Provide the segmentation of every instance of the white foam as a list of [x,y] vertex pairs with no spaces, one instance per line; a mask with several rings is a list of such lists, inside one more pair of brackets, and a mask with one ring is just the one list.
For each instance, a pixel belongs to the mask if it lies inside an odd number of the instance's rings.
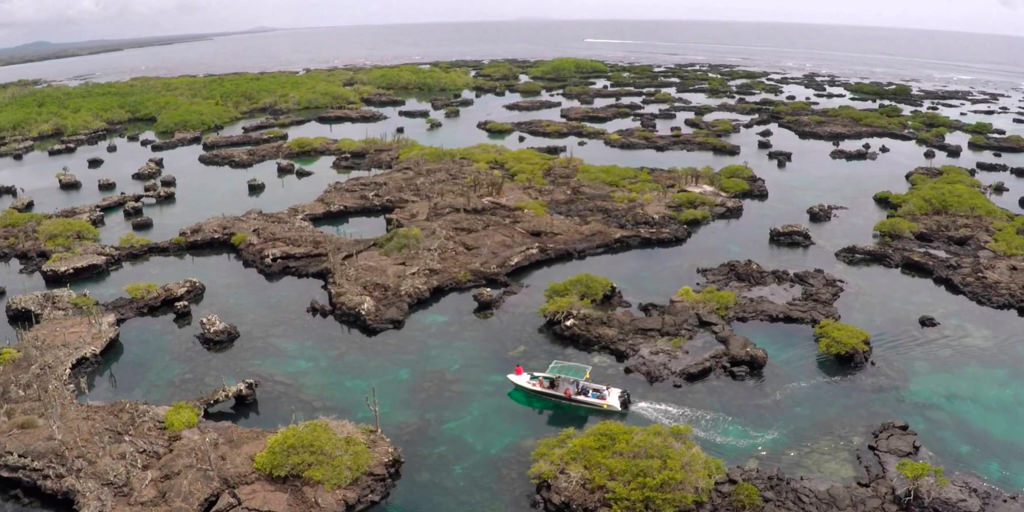
[[645,418],[654,422],[666,425],[676,425],[685,424],[691,426],[694,436],[722,445],[742,446],[759,445],[777,436],[778,432],[772,431],[765,433],[757,432],[737,424],[733,418],[720,413],[673,404],[642,401],[631,405],[630,411],[639,414]]

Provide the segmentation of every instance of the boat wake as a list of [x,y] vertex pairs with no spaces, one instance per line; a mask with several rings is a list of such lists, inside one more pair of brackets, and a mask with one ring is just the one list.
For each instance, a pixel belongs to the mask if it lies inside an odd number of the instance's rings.
[[755,431],[737,424],[735,419],[721,413],[666,403],[641,401],[630,405],[630,412],[636,413],[651,421],[666,425],[674,425],[685,424],[691,426],[696,437],[722,445],[728,445],[741,447],[762,444],[776,437],[779,432],[773,431],[764,433]]

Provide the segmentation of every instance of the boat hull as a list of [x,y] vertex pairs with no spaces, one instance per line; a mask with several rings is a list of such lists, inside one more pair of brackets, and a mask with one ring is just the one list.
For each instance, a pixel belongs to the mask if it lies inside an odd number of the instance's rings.
[[[531,374],[525,373],[521,375],[508,374],[506,378],[518,388],[540,397],[576,406],[601,411],[626,412],[620,404],[620,398],[625,392],[617,388],[607,387],[607,398],[603,400],[578,396],[566,396],[564,392],[547,389],[535,384],[537,380],[531,378]],[[533,376],[548,377],[547,374],[534,373]]]

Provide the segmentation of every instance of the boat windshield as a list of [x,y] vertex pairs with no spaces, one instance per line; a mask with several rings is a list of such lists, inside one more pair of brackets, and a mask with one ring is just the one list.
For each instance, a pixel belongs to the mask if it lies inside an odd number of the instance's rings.
[[591,367],[586,365],[555,360],[549,366],[546,373],[561,376],[582,380],[586,380],[590,378],[590,373]]

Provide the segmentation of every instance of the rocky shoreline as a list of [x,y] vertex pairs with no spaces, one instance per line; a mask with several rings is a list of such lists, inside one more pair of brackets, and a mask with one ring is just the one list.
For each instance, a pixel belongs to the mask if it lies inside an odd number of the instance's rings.
[[[252,457],[264,447],[270,432],[200,419],[196,426],[177,433],[164,429],[166,407],[137,402],[85,403],[76,401],[73,392],[74,380],[91,366],[118,337],[118,324],[180,300],[199,300],[204,286],[194,279],[164,286],[143,300],[120,298],[102,306],[69,290],[42,292],[10,299],[7,315],[15,319],[28,315],[36,319],[33,327],[22,333],[14,347],[20,356],[0,367],[0,402],[4,403],[0,427],[4,439],[0,453],[0,481],[81,511],[132,510],[164,511],[181,510],[243,511],[248,510],[364,510],[385,498],[394,486],[402,459],[384,435],[361,430],[372,455],[371,467],[350,485],[330,491],[295,478],[275,479],[255,471]],[[257,382],[245,381],[190,400],[201,412],[223,401],[252,402]]]
[[[896,468],[900,461],[936,463],[937,457],[921,444],[916,433],[904,421],[885,422],[874,430],[867,445],[857,450],[859,472],[854,483],[834,483],[815,477],[791,477],[776,469],[734,467],[728,470],[727,474],[715,480],[706,500],[694,505],[693,512],[744,512],[754,505],[736,502],[735,490],[741,482],[756,487],[761,504],[756,508],[765,512],[1010,512],[1024,510],[1024,495],[1006,493],[971,475],[953,474],[944,482],[913,482]],[[542,480],[537,483],[534,501],[536,508],[549,512],[595,512],[606,509],[605,497],[572,479],[559,476],[550,480]]]
[[677,387],[686,381],[697,381],[714,374],[741,379],[758,372],[769,362],[767,353],[745,337],[732,332],[732,323],[754,321],[814,324],[826,318],[835,319],[840,317],[834,305],[843,289],[843,281],[820,270],[794,272],[764,269],[752,260],[727,262],[715,267],[698,270],[705,282],[701,289],[731,292],[734,299],[725,307],[678,295],[671,298],[668,304],[643,303],[638,306],[642,316],[638,316],[622,300],[618,290],[592,307],[546,316],[548,330],[581,349],[609,353],[627,364],[624,371],[640,373],[650,382],[668,381]]

